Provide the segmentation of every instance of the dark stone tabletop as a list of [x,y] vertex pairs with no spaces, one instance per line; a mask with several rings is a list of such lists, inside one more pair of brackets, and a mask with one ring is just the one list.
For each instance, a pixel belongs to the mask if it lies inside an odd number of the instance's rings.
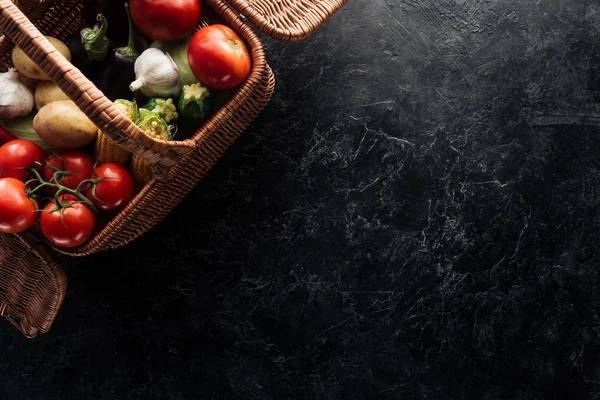
[[266,52],[278,79],[275,96],[262,114],[201,183],[159,226],[126,248],[68,262],[69,289],[65,302],[50,333],[28,341],[5,321],[0,322],[0,399],[242,399],[246,400],[331,399],[600,399],[600,4],[587,0],[351,0],[324,28],[303,43],[287,44],[265,39]]

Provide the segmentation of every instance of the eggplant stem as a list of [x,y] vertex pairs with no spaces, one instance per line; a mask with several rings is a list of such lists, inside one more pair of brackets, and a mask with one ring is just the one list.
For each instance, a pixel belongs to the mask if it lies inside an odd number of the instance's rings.
[[121,54],[124,56],[134,60],[139,57],[139,53],[136,49],[135,42],[134,25],[131,16],[129,4],[126,1],[125,8],[128,16],[129,32],[128,42],[127,46],[116,49],[116,52]]

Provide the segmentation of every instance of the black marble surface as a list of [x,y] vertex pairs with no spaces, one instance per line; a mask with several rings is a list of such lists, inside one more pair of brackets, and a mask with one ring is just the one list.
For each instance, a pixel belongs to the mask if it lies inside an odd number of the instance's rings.
[[248,399],[600,399],[600,212],[600,4],[587,0],[353,0],[320,31],[302,44],[284,44],[265,39],[267,53],[278,78],[277,92],[266,110],[192,194],[158,227],[128,247],[68,264],[70,284],[65,303],[51,332],[31,341],[21,337],[5,320],[0,323],[0,399]]

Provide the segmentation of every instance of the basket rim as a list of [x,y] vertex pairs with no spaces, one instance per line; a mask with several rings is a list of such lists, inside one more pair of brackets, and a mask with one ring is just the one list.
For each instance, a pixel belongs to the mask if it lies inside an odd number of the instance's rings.
[[[297,6],[287,5],[286,0],[278,0],[276,6],[273,1],[255,0],[205,0],[209,2],[227,3],[256,26],[262,32],[269,36],[282,41],[300,41],[305,39],[317,30],[337,11],[349,0],[287,0],[287,2],[297,3]],[[259,3],[269,3],[261,7]]]

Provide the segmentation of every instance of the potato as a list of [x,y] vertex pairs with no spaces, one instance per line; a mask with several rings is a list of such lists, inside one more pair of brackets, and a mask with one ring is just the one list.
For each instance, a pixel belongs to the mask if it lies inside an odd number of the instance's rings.
[[[22,74],[28,77],[39,80],[50,80],[46,73],[44,73],[18,46],[14,46],[12,53],[12,59],[14,67]],[[71,61],[71,54],[67,46],[59,40],[48,36],[46,37],[54,47],[70,61]]]
[[33,123],[34,130],[42,140],[52,146],[63,149],[72,149],[81,147],[91,142],[96,138],[98,129],[77,106],[72,100],[59,100],[50,103],[41,108],[34,118]]
[[44,81],[39,83],[35,91],[35,104],[38,111],[45,105],[55,101],[66,100],[70,100],[68,96],[52,81]]

